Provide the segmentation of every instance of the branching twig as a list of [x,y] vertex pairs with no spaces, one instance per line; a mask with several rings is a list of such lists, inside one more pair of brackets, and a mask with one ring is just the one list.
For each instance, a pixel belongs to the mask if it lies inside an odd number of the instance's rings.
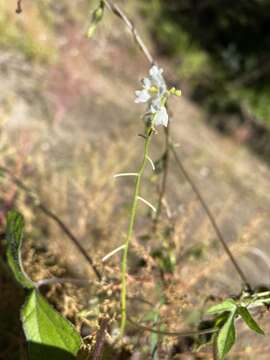
[[170,148],[180,171],[190,185],[192,189],[196,195],[201,204],[211,223],[215,231],[218,238],[229,258],[234,266],[236,270],[243,282],[247,290],[251,292],[252,290],[250,285],[245,275],[230,250],[217,224],[213,215],[208,206],[197,187],[178,156],[173,145],[174,144],[170,144]]
[[52,211],[45,205],[41,203],[37,196],[33,194],[33,193],[23,182],[10,172],[6,167],[0,166],[0,171],[9,177],[12,182],[16,184],[19,188],[25,192],[33,205],[38,208],[47,216],[53,220],[72,242],[90,265],[96,276],[99,281],[102,277],[101,274],[95,265],[93,260],[91,257],[82,246],[77,238],[71,231],[65,223]]

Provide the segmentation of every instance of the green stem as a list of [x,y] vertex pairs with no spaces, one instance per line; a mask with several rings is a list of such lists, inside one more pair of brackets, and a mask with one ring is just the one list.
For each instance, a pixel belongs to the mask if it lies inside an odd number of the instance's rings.
[[125,245],[122,258],[121,275],[121,336],[123,336],[125,331],[126,323],[127,319],[126,308],[127,286],[126,282],[127,268],[127,261],[129,245],[133,234],[137,208],[138,202],[138,196],[140,196],[141,182],[142,177],[144,172],[147,161],[147,157],[149,152],[149,147],[151,140],[153,131],[152,128],[147,128],[144,146],[144,153],[142,162],[137,175],[135,189],[132,202],[128,230]]

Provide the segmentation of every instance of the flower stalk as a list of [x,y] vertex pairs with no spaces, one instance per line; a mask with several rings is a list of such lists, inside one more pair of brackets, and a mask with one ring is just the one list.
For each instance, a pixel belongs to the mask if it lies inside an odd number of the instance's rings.
[[153,64],[149,71],[149,76],[142,81],[142,89],[135,92],[135,103],[145,103],[147,106],[147,111],[144,115],[146,126],[145,134],[141,136],[144,138],[144,146],[143,159],[140,167],[137,173],[135,188],[130,212],[130,216],[127,234],[124,246],[121,267],[121,320],[120,335],[123,336],[125,331],[127,316],[126,306],[127,290],[127,261],[129,245],[133,234],[138,203],[138,199],[148,206],[155,212],[157,211],[152,204],[140,196],[142,175],[143,176],[146,165],[149,162],[153,170],[154,166],[153,162],[149,156],[149,147],[153,133],[156,133],[155,127],[162,125],[167,128],[169,119],[166,107],[166,105],[168,98],[171,94],[179,96],[175,88],[168,90],[162,74],[164,70]]
[[129,246],[131,239],[133,235],[137,209],[141,188],[141,182],[148,159],[149,155],[149,149],[153,133],[153,129],[152,126],[146,129],[146,134],[145,138],[143,159],[139,169],[137,175],[134,193],[130,212],[130,216],[127,235],[126,237],[124,250],[123,251],[121,271],[121,329],[120,327],[122,337],[125,331],[126,324],[127,318],[126,308],[127,290],[127,261]]

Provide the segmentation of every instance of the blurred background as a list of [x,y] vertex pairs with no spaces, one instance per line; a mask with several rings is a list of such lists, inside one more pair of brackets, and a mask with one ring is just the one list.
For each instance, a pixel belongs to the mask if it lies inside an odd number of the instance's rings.
[[[15,14],[16,1],[0,1],[0,232],[4,233],[6,213],[15,207],[23,213],[26,221],[26,232],[23,253],[25,267],[34,280],[57,276],[95,277],[90,266],[57,225],[37,207],[40,202],[59,216],[76,236],[101,272],[118,277],[120,255],[101,265],[101,258],[122,243],[127,226],[127,220],[134,180],[130,178],[114,180],[113,175],[120,172],[134,171],[141,160],[142,139],[137,136],[143,129],[142,108],[134,103],[134,91],[140,87],[140,79],[148,73],[149,65],[134,42],[129,32],[117,17],[107,11],[93,38],[89,40],[86,35],[96,1],[79,0],[43,1],[26,0],[22,2],[23,13]],[[270,206],[269,179],[270,143],[269,139],[270,103],[270,36],[269,32],[270,2],[266,0],[235,1],[195,0],[153,0],[121,1],[116,1],[133,20],[139,33],[164,71],[170,85],[182,89],[183,97],[170,100],[171,132],[179,155],[203,195],[232,251],[243,268],[252,286],[268,288],[270,284],[269,222],[268,217]],[[167,282],[164,290],[168,301],[160,307],[159,315],[170,331],[185,329],[200,324],[202,310],[209,296],[221,298],[240,292],[241,282],[227,258],[197,198],[171,158],[163,217],[157,235],[151,236],[151,214],[141,205],[130,257],[130,292],[160,304],[160,291],[155,285],[160,276],[152,262],[157,262]],[[0,287],[1,294],[0,315],[0,359],[26,359],[24,342],[19,323],[18,312],[24,295],[10,279],[4,258],[4,241],[0,245],[1,264]],[[57,309],[74,322],[78,330],[87,334],[96,331],[98,314],[93,301],[101,290],[95,285],[83,290],[69,284],[52,286],[44,292]],[[193,355],[191,343],[178,339],[170,339],[159,345],[157,358],[151,355],[151,338],[133,330],[129,334],[129,344],[126,349],[109,349],[107,359],[211,359],[210,350]],[[269,359],[269,338],[250,334],[243,324],[239,324],[240,340],[232,353],[232,359]],[[154,174],[148,168],[143,189],[146,198],[156,205],[162,172],[162,165]],[[161,165],[165,144],[162,128],[158,129],[152,148],[152,158]],[[135,315],[149,311],[132,303],[129,310]],[[262,314],[259,320],[267,334],[267,314]],[[18,187],[14,176],[22,182]]]

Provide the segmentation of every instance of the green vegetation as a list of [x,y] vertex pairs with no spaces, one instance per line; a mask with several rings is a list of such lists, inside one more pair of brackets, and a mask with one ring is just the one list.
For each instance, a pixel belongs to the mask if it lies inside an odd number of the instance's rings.
[[40,293],[37,284],[31,281],[25,272],[21,260],[21,249],[24,226],[24,221],[22,216],[18,213],[14,211],[8,214],[7,221],[6,237],[7,243],[7,256],[9,265],[16,279],[23,288],[27,289],[29,293],[21,312],[21,319],[25,335],[28,343],[30,360],[46,359],[50,356],[54,359],[74,359],[81,345],[81,340],[79,335],[70,323],[51,307],[46,300]]

